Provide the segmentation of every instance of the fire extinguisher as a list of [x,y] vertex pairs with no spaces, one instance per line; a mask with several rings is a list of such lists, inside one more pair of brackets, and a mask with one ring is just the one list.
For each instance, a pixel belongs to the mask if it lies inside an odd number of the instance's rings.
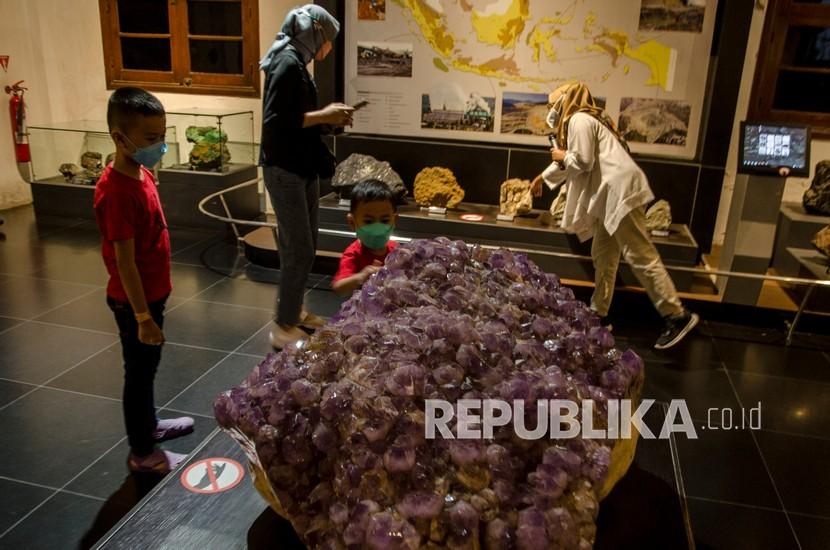
[[25,104],[23,96],[27,88],[21,86],[24,81],[20,81],[5,87],[6,94],[10,94],[9,108],[16,159],[18,163],[29,163],[31,159],[26,123]]

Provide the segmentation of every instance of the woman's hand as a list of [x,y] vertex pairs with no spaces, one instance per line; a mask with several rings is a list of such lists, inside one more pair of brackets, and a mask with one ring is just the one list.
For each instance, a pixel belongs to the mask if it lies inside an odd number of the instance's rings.
[[353,122],[352,117],[355,108],[342,103],[331,103],[319,111],[325,122],[334,126],[351,126]]
[[562,163],[564,161],[567,151],[559,149],[551,149],[551,156],[552,160],[558,163]]
[[541,174],[532,180],[531,188],[531,192],[534,197],[541,197],[543,189],[542,187],[543,179]]

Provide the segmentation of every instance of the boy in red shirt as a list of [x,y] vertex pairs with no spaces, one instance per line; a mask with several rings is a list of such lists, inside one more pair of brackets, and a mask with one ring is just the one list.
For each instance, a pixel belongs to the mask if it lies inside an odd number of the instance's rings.
[[389,187],[382,181],[372,179],[362,181],[356,185],[351,194],[350,212],[347,217],[348,224],[357,234],[358,239],[345,250],[341,258],[338,270],[332,282],[332,288],[337,294],[346,296],[350,294],[381,268],[386,257],[396,246],[397,242],[389,240],[397,219],[395,196]]
[[128,458],[128,469],[138,472],[169,473],[187,456],[158,449],[156,443],[192,433],[194,421],[189,417],[161,420],[156,417],[153,392],[154,377],[161,358],[163,315],[166,300],[171,291],[169,234],[151,168],[158,164],[167,149],[165,141],[166,121],[164,108],[156,97],[139,88],[123,88],[114,92],[109,99],[107,114],[108,127],[116,147],[116,159],[107,166],[95,189],[94,202],[97,223],[102,236],[102,255],[110,277],[107,287],[107,302],[114,315],[119,329],[125,371],[123,405],[126,429],[131,452]]

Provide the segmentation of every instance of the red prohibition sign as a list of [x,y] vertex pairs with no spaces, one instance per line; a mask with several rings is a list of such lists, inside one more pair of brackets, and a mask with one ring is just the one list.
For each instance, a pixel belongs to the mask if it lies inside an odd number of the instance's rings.
[[211,494],[220,493],[232,489],[238,485],[244,477],[244,469],[240,463],[232,459],[221,457],[214,457],[198,461],[188,466],[181,475],[180,480],[183,486],[189,491],[200,494]]

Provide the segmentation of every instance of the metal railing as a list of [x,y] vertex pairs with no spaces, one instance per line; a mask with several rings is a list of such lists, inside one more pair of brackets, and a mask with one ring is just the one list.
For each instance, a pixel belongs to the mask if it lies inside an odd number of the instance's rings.
[[[814,290],[818,287],[830,288],[830,280],[819,280],[785,276],[708,269],[708,268],[665,265],[666,270],[690,273],[710,277],[732,277],[753,280],[769,281],[808,286],[793,319],[788,325],[786,345],[790,345],[797,325]],[[278,242],[277,224],[272,222],[234,219],[224,195],[251,185],[257,185],[263,178],[256,178],[210,194],[198,202],[198,208],[201,213],[216,220],[230,224],[239,243],[242,237],[237,226],[245,226],[271,229],[275,244]],[[511,246],[510,251],[584,261],[593,261],[590,256],[565,252],[558,252],[515,247]],[[355,232],[322,228],[318,228],[319,233],[332,236],[355,238]],[[206,204],[217,197],[226,215],[224,216],[210,212],[206,208]],[[487,244],[468,242],[468,244],[475,244],[483,248],[495,250],[503,247]],[[392,236],[393,240],[400,242],[411,242],[410,238]],[[620,260],[624,264],[631,266],[628,262]]]

